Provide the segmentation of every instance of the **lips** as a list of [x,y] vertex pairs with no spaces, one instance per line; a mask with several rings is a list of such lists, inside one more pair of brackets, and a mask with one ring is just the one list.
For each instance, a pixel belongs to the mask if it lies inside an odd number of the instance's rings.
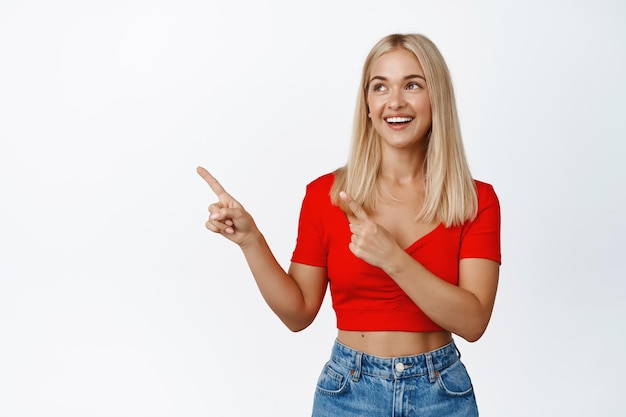
[[414,119],[410,117],[400,116],[393,116],[395,117],[391,117],[385,118],[385,121],[389,124],[395,124],[395,125],[408,123],[412,121]]

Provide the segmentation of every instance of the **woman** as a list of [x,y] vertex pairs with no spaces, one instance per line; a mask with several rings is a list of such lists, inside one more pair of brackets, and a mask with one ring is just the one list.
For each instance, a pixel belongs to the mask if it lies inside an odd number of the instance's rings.
[[478,414],[472,384],[453,341],[452,333],[471,341],[479,340],[489,322],[496,294],[500,261],[500,211],[497,197],[490,185],[472,179],[464,154],[450,76],[444,60],[435,45],[424,36],[394,34],[381,39],[372,49],[364,64],[355,117],[351,151],[346,165],[309,183],[303,200],[296,246],[288,272],[278,264],[249,213],[203,168],[197,168],[219,199],[209,207],[210,215],[205,227],[239,244],[265,301],[291,331],[306,329],[318,312],[328,284],[337,318],[338,333],[330,358],[318,380],[312,416],[469,416]]

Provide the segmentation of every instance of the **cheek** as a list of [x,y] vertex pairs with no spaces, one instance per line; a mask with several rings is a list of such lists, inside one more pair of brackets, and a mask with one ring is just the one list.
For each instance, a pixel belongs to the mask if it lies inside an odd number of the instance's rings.
[[430,113],[431,111],[431,104],[429,99],[427,98],[419,98],[421,99],[415,101],[414,104],[414,108],[418,109],[423,112],[427,112]]
[[370,113],[375,114],[380,111],[380,110],[382,106],[381,100],[379,100],[368,98],[367,103],[368,108]]
[[430,119],[432,119],[432,113],[430,105],[428,105],[424,107],[424,114]]
[[423,117],[428,119],[432,119],[432,114],[430,102],[419,102],[421,103],[416,103],[416,105],[414,108],[417,114],[421,115]]
[[424,105],[425,111],[427,111],[430,115],[432,112],[432,108],[431,104],[430,99],[426,99],[428,100],[425,100]]

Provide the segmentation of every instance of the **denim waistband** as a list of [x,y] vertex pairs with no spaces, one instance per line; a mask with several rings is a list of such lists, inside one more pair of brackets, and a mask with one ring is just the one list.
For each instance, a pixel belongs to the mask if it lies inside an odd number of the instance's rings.
[[460,353],[453,341],[442,347],[432,351],[410,356],[402,356],[390,358],[377,356],[361,352],[344,345],[335,339],[330,360],[354,370],[353,377],[358,379],[361,374],[393,379],[424,375],[428,374],[433,379],[438,371],[447,367],[460,359]]

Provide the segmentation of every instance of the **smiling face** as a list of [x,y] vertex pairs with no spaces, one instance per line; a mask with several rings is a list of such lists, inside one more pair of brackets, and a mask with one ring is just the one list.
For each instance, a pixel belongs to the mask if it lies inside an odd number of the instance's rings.
[[369,116],[373,126],[382,139],[382,144],[397,148],[411,148],[424,149],[427,143],[426,139],[432,120],[431,105],[423,69],[414,54],[404,49],[395,49],[382,55],[372,64],[367,95],[367,102],[369,110]]

